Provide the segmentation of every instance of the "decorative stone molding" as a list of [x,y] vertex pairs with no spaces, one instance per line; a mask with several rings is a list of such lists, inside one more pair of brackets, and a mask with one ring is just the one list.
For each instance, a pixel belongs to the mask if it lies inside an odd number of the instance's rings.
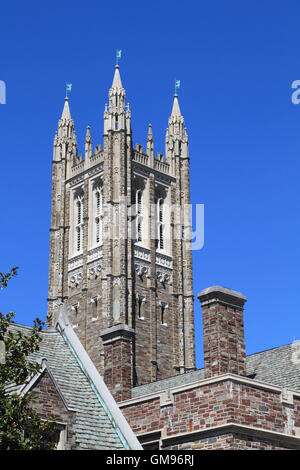
[[172,285],[172,279],[171,272],[167,270],[164,270],[160,268],[156,270],[156,274],[158,281],[164,284],[166,283]]
[[103,344],[106,344],[116,340],[121,339],[128,341],[131,341],[133,336],[134,336],[134,329],[130,328],[128,325],[124,324],[119,324],[112,327],[108,328],[104,330],[100,333],[100,337],[102,338]]
[[199,293],[197,297],[200,301],[202,307],[205,306],[216,303],[221,303],[228,306],[235,308],[243,309],[244,305],[247,300],[245,296],[238,292],[232,290],[228,288],[221,286],[213,286],[203,290]]
[[101,262],[97,261],[92,263],[88,266],[88,279],[95,279],[100,275],[102,267]]
[[71,188],[82,182],[83,182],[84,178],[84,174],[83,173],[78,176],[74,176],[68,180],[68,183],[70,187]]
[[113,280],[113,286],[121,286],[121,278],[119,277],[115,277]]
[[[132,164],[132,168],[135,174],[147,178],[148,178],[151,172],[155,175],[155,180],[158,181],[163,184],[170,185],[172,181],[175,181],[175,178],[173,177],[160,172],[156,164],[154,169],[148,166],[142,164],[133,160]],[[161,162],[158,162],[158,166],[159,164]]]
[[137,275],[141,277],[145,276],[144,275],[148,278],[150,275],[150,266],[146,265],[142,263],[135,263],[135,270]]
[[71,310],[75,312],[76,314],[78,313],[79,303],[75,303],[77,304],[73,304],[71,307]]
[[136,294],[136,298],[138,302],[144,302],[146,301],[146,297],[144,295]]
[[156,253],[156,264],[162,266],[166,267],[170,269],[172,269],[173,265],[173,262],[172,257],[168,256],[164,254],[158,253]]
[[95,260],[97,260],[103,257],[103,250],[102,246],[98,246],[100,247],[97,247],[88,251],[88,257],[87,262],[89,263]]
[[83,275],[82,268],[75,270],[71,273],[69,274],[68,279],[68,287],[72,289],[79,286],[82,281],[83,277]]
[[157,304],[157,305],[165,308],[166,310],[169,306],[168,303],[162,301],[158,301]]
[[69,258],[68,265],[68,270],[69,272],[77,268],[82,266],[83,264],[83,256],[81,255],[74,257],[70,259]]
[[[84,180],[86,174],[90,177],[94,175],[98,172],[100,173],[103,172],[103,160],[99,163],[95,164],[95,162],[91,159],[90,158],[91,165],[93,168],[84,169],[84,164],[85,160],[71,170],[71,176],[67,179],[67,183],[69,184],[71,188]],[[97,158],[101,160],[102,156],[98,157],[97,155]]]
[[90,299],[90,303],[95,304],[97,304],[99,300],[101,297],[100,295],[97,295],[95,296]]
[[140,246],[135,245],[134,248],[134,256],[137,258],[150,262],[150,250],[142,247]]

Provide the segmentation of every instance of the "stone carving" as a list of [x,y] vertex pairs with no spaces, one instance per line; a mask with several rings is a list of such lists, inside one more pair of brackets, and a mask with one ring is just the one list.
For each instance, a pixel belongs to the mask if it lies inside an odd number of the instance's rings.
[[158,253],[156,253],[156,264],[166,267],[170,269],[172,269],[172,258],[166,255]]
[[69,272],[83,265],[83,256],[81,255],[70,259],[68,263],[68,270]]
[[97,279],[97,277],[101,274],[102,266],[102,261],[98,260],[96,260],[88,265],[88,267],[87,276],[89,280],[92,279]]
[[150,266],[145,264],[139,263],[135,263],[135,270],[138,276],[142,277],[145,276],[148,278],[150,277]]
[[150,250],[147,249],[139,246],[135,246],[134,249],[134,256],[143,260],[150,262]]
[[95,248],[89,251],[88,253],[88,257],[87,262],[90,263],[92,261],[100,259],[103,255],[103,251],[102,246]]
[[166,283],[171,285],[172,283],[172,281],[171,272],[166,270],[157,269],[156,274],[158,281],[164,284]]
[[72,289],[78,287],[82,281],[83,277],[82,269],[78,269],[69,274],[68,279],[68,287]]

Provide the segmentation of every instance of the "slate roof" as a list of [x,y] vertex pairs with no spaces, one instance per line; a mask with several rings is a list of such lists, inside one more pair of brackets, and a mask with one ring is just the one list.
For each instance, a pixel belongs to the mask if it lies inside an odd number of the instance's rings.
[[[39,361],[46,357],[47,361],[47,366],[52,374],[58,387],[68,406],[76,411],[75,424],[76,441],[80,450],[88,449],[103,450],[124,450],[124,444],[121,440],[119,435],[107,412],[100,401],[93,386],[81,368],[75,356],[61,334],[56,330],[46,330],[41,332],[42,340],[40,344],[40,350],[29,358],[30,361]],[[20,330],[25,334],[30,332],[30,327],[14,324],[10,329]],[[10,386],[10,392],[18,391],[20,387]]]
[[300,391],[300,342],[298,341],[293,342],[293,343],[254,354],[247,356],[246,363],[247,374],[256,380],[274,385],[280,387],[284,387],[295,390]]
[[[266,383],[280,387],[284,387],[295,390],[300,391],[300,340],[296,342],[283,346],[253,354],[246,357],[246,366],[247,376],[252,378],[257,381]],[[149,384],[140,385],[132,390],[132,397],[135,398],[145,395],[193,383],[205,379],[203,368],[198,370],[179,375]]]

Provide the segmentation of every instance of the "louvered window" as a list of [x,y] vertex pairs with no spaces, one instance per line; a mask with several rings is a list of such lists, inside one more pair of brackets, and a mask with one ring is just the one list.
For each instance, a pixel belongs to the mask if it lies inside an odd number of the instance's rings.
[[137,239],[139,242],[142,241],[142,222],[141,218],[138,218],[137,229]]
[[95,210],[94,215],[95,213],[94,222],[94,229],[95,237],[94,239],[96,244],[100,244],[102,241],[102,226],[103,206],[103,202],[102,187],[98,187],[95,191]]
[[161,250],[164,249],[164,239],[163,226],[161,223],[159,226],[159,247]]
[[83,203],[82,199],[77,198],[75,204],[75,249],[78,253],[82,250],[82,246],[83,222]]
[[135,197],[136,201],[136,239],[138,242],[142,242],[143,234],[142,236],[143,228],[143,218],[141,214],[142,214],[142,191],[143,190],[139,189],[136,192]]

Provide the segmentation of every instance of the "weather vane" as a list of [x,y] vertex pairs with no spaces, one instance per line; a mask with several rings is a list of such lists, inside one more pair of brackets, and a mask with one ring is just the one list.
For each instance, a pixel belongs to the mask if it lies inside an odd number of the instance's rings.
[[116,52],[116,65],[118,65],[118,60],[121,59],[122,50],[117,49]]
[[70,83],[66,83],[66,97],[68,97],[68,93],[70,92],[71,94],[72,84]]
[[177,91],[180,87],[180,80],[176,80],[175,78],[175,94],[177,94]]

